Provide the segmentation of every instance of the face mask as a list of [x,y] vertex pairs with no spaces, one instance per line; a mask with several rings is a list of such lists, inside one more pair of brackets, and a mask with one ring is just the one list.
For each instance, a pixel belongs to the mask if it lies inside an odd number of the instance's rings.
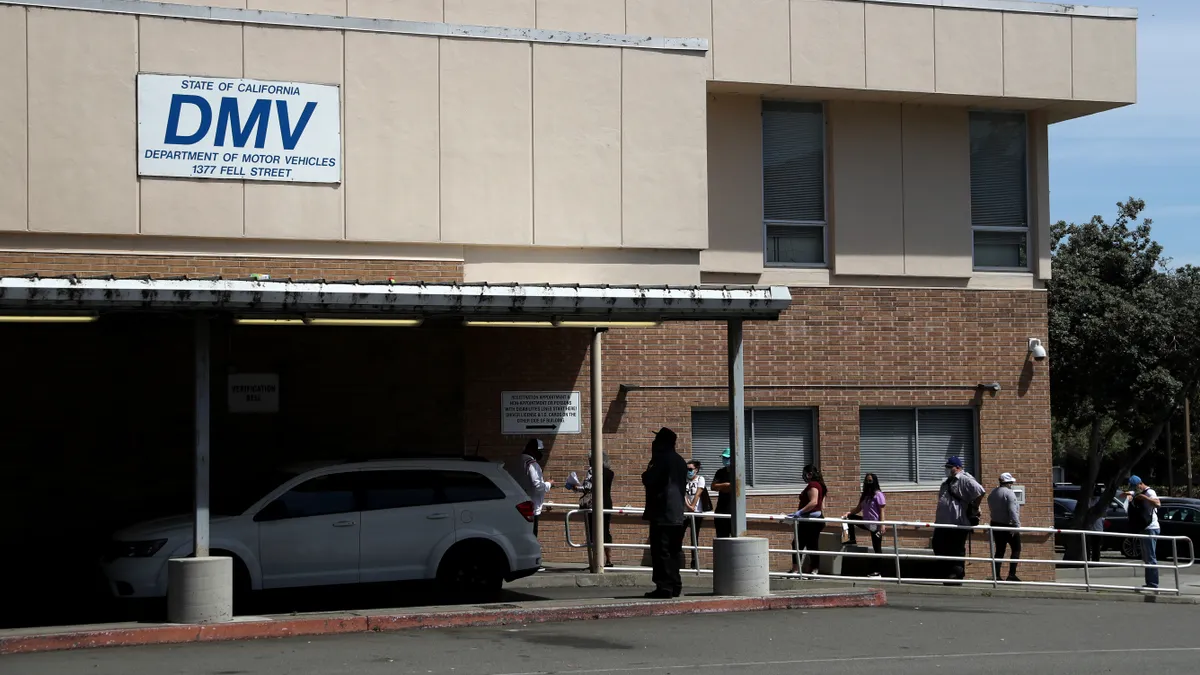
[[730,464],[730,458],[722,458],[722,466],[727,468]]
[[690,478],[694,478],[696,474],[696,470],[688,470],[688,477]]
[[951,468],[946,468],[945,470],[945,474],[946,478],[950,478],[954,476],[954,470]]

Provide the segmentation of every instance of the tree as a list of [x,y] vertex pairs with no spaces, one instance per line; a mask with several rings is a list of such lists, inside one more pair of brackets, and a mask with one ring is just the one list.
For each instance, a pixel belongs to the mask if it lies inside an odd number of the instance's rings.
[[[1186,395],[1195,393],[1200,375],[1200,270],[1189,266],[1169,270],[1162,247],[1151,238],[1151,219],[1138,220],[1145,207],[1144,201],[1132,198],[1118,205],[1117,217],[1111,225],[1098,215],[1085,224],[1056,223],[1052,228],[1053,279],[1049,283],[1049,338],[1055,352],[1050,364],[1052,408],[1059,427],[1084,432],[1087,469],[1081,482],[1081,503],[1095,491],[1102,460],[1111,453],[1114,468],[1102,497],[1093,507],[1076,509],[1074,527],[1087,528],[1103,515],[1117,488],[1156,443],[1166,423]],[[1124,433],[1129,440],[1116,449],[1114,440]]]

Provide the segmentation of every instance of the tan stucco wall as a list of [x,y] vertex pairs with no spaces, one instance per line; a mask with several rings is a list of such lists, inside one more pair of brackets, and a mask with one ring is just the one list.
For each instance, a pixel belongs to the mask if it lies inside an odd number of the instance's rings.
[[707,274],[746,275],[742,281],[824,285],[851,277],[908,277],[924,279],[961,280],[993,278],[976,285],[1012,287],[1014,279],[1028,278],[1016,287],[1029,287],[1033,276],[1049,278],[1049,199],[1047,126],[1044,114],[1030,114],[1031,275],[1003,275],[973,272],[972,256],[968,108],[853,101],[826,102],[829,270],[784,269],[763,266],[761,104],[758,96],[709,95],[710,247],[701,254],[701,269]]

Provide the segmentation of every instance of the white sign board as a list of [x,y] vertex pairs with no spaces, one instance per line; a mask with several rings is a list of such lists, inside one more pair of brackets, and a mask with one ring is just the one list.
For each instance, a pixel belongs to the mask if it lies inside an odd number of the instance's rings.
[[502,392],[502,433],[506,435],[573,434],[581,434],[581,392],[522,392]]
[[340,90],[335,86],[299,83],[170,75],[139,74],[137,78],[138,119],[138,175],[145,176],[323,183],[341,183]]
[[228,404],[230,413],[274,413],[279,411],[279,379],[277,374],[229,374],[228,379]]

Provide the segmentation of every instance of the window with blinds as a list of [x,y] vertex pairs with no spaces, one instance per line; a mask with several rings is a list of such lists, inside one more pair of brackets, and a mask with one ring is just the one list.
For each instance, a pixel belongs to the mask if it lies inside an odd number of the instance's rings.
[[876,473],[881,483],[902,484],[939,483],[944,477],[945,462],[952,456],[962,457],[966,471],[975,475],[978,455],[975,410],[967,408],[888,408],[886,409],[860,409],[860,473]]
[[[746,410],[746,435],[745,442],[747,462],[746,473],[747,485],[752,488],[791,488],[802,484],[802,468],[816,459],[816,428],[815,411],[811,409],[771,408],[759,408]],[[729,445],[729,415],[727,410],[693,410],[692,415],[692,444],[690,458],[700,460],[702,464],[702,473],[709,481],[721,464],[721,455]]]
[[822,104],[784,101],[763,101],[762,108],[764,230],[765,261],[769,264],[785,266],[822,266],[826,264],[826,218],[824,110]]
[[1028,269],[1029,221],[1027,174],[1028,169],[1026,116],[1022,113],[970,112],[970,179],[972,224],[974,240],[974,267],[984,269]]

